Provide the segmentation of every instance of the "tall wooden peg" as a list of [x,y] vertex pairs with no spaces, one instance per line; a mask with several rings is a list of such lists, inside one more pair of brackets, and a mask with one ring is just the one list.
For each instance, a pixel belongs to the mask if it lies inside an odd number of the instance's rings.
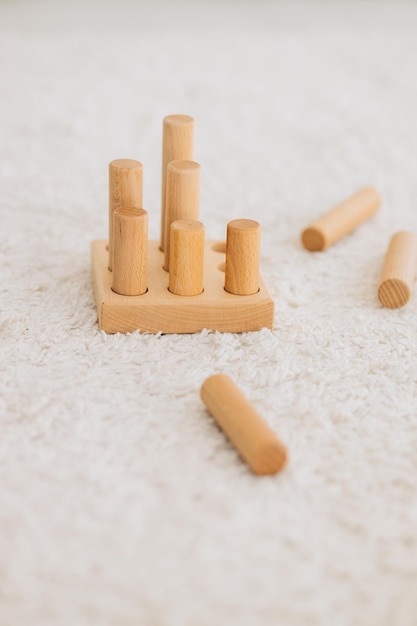
[[378,291],[378,297],[382,305],[385,307],[393,309],[402,307],[408,302],[412,294],[417,268],[417,234],[405,231],[394,234],[390,241],[384,263]]
[[215,420],[231,441],[248,464],[254,473],[260,475],[270,475],[275,474],[281,470],[287,461],[287,452],[285,447],[231,379],[223,373],[209,377],[201,386],[201,398]]
[[147,290],[147,255],[148,233],[148,214],[143,208],[120,208],[115,211],[113,217],[113,232],[114,236],[113,243],[113,261],[112,290],[120,295],[135,296],[144,294]]
[[380,197],[376,190],[370,187],[362,189],[338,205],[329,212],[321,217],[304,230],[302,234],[302,242],[305,248],[311,251],[322,251],[332,245],[344,236],[352,231],[376,212],[380,205]]
[[237,295],[251,295],[257,293],[259,289],[260,255],[260,224],[256,221],[248,219],[237,219],[228,223],[227,228],[226,251],[225,282],[225,290],[230,293]]
[[136,160],[126,159],[119,159],[112,161],[109,165],[109,263],[108,267],[112,271],[113,249],[113,214],[116,209],[129,207],[142,208],[143,170],[142,164]]
[[200,174],[200,165],[193,161],[186,161],[173,161],[168,164],[167,168],[166,191],[166,215],[165,226],[166,230],[164,264],[164,269],[169,271],[170,253],[170,227],[173,222],[179,220],[197,220],[199,216]]
[[176,160],[194,160],[194,120],[191,116],[185,115],[169,115],[164,118],[163,123],[162,173],[161,221],[161,251],[165,250],[166,241],[169,231],[166,227],[166,187],[167,167],[170,162]]
[[203,290],[204,256],[204,227],[202,223],[196,220],[179,220],[172,223],[170,229],[170,250],[169,289],[172,293],[183,296],[193,296],[201,294]]

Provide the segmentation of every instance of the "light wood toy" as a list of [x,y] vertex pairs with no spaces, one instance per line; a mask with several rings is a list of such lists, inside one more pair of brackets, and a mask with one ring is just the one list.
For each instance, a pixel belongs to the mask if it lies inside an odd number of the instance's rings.
[[255,220],[242,219],[229,222],[225,241],[205,240],[203,224],[199,220],[200,165],[193,160],[194,119],[188,116],[172,115],[163,120],[163,130],[161,241],[148,241],[148,214],[142,206],[142,164],[136,160],[122,159],[111,161],[109,168],[109,239],[92,241],[92,272],[99,327],[108,333],[126,333],[138,330],[143,333],[194,333],[206,329],[224,332],[248,332],[273,327],[274,304],[259,269],[260,226]]
[[370,187],[361,189],[352,196],[348,198],[335,207],[330,211],[318,219],[304,230],[301,237],[303,245],[308,251],[323,251],[335,243],[340,239],[352,231],[376,212],[380,205],[380,197],[375,189]]
[[278,473],[284,466],[287,460],[287,452],[285,447],[231,379],[223,374],[217,374],[206,379],[201,388],[201,398],[215,420],[228,437],[255,474],[262,475],[270,475]]
[[417,237],[413,232],[402,231],[393,235],[390,241],[383,267],[378,292],[378,296],[379,300],[384,307],[394,309],[402,307],[410,300],[412,294],[417,268]]

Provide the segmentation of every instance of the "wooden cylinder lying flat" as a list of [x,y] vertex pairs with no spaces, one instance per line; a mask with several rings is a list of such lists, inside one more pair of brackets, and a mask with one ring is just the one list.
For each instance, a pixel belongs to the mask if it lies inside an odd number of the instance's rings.
[[165,243],[164,268],[169,271],[170,249],[170,227],[173,222],[179,220],[197,220],[199,215],[200,173],[200,165],[193,161],[186,161],[173,161],[168,164],[167,168],[166,191],[166,215],[165,224],[166,232]]
[[116,209],[128,207],[142,208],[143,170],[142,163],[135,160],[127,159],[119,159],[112,161],[109,165],[109,269],[112,270],[113,250],[113,214]]
[[251,295],[257,293],[259,289],[260,243],[260,224],[254,220],[244,219],[237,219],[228,223],[227,228],[226,251],[225,282],[225,290],[236,295]]
[[148,233],[148,214],[144,209],[130,208],[119,208],[114,213],[113,218],[114,222],[112,290],[120,295],[135,296],[144,294],[147,290],[147,255]]
[[285,446],[281,443],[272,430],[252,406],[232,380],[226,375],[220,374],[209,377],[203,384],[201,388],[201,397],[204,403],[220,427],[229,438],[255,474],[264,475],[274,474],[280,471],[286,463],[287,453]]
[[393,309],[402,307],[408,302],[412,294],[417,268],[417,234],[405,231],[394,234],[390,241],[384,263],[378,291],[378,297],[382,305],[385,307]]
[[164,251],[167,234],[165,222],[166,218],[166,180],[168,163],[175,160],[193,160],[194,156],[194,120],[191,116],[185,115],[169,115],[164,118],[163,123],[162,173],[161,221],[161,250]]
[[204,254],[204,227],[202,223],[196,220],[179,220],[172,223],[170,229],[170,252],[169,275],[169,289],[172,293],[183,296],[193,296],[201,294],[203,290]]
[[311,251],[323,251],[353,230],[377,211],[380,205],[380,197],[376,190],[372,188],[363,188],[352,196],[341,203],[329,212],[321,217],[304,230],[302,234],[302,242],[305,248]]

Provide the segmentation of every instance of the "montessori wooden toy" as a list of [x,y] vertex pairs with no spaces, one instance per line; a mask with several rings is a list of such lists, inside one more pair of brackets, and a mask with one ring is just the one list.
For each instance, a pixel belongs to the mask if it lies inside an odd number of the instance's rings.
[[144,209],[128,208],[118,208],[113,215],[113,255],[112,290],[117,294],[129,296],[138,296],[147,292],[147,255],[148,233],[148,214]]
[[116,209],[120,208],[129,207],[142,208],[142,183],[143,171],[142,164],[137,161],[129,159],[119,159],[112,161],[109,165],[109,257],[108,266],[110,270],[112,269],[113,255],[113,214]]
[[260,224],[254,220],[244,219],[238,219],[228,223],[227,228],[226,251],[225,278],[225,288],[227,292],[237,295],[248,295],[257,294],[259,286],[260,242]]
[[203,283],[204,273],[204,225],[200,222],[196,220],[179,220],[171,223],[170,234],[170,260],[169,283],[169,292],[182,296],[193,296],[200,295],[203,291],[204,287]]
[[223,374],[217,374],[206,379],[201,388],[201,398],[214,419],[230,440],[255,474],[262,475],[270,475],[275,474],[283,468],[287,459],[287,452],[285,447],[231,379]]
[[370,187],[360,190],[350,197],[338,205],[329,212],[321,217],[304,230],[302,234],[302,242],[305,248],[310,251],[323,251],[332,245],[344,236],[352,231],[376,212],[380,205],[380,197],[376,190]]
[[200,165],[193,161],[172,161],[167,165],[166,187],[165,224],[166,232],[164,252],[165,252],[164,263],[164,268],[169,271],[170,245],[170,227],[173,222],[179,220],[197,220],[199,216],[200,176]]
[[165,245],[168,234],[165,221],[166,211],[166,188],[167,166],[171,161],[180,160],[193,160],[194,156],[194,120],[191,116],[185,115],[169,115],[164,118],[163,123],[162,171],[162,176],[161,217],[161,242],[160,247],[163,252],[165,249]]
[[259,271],[259,249],[260,225],[252,220],[234,220],[227,225],[227,246],[224,240],[205,240],[203,224],[197,220],[199,207],[200,167],[192,158],[194,120],[188,116],[168,116],[164,121],[163,148],[163,174],[162,181],[165,192],[162,221],[165,234],[164,251],[160,241],[148,240],[148,215],[142,205],[142,166],[138,161],[123,159],[112,161],[109,170],[109,239],[92,241],[92,271],[96,304],[100,329],[109,333],[138,331],[146,333],[193,333],[206,329],[224,332],[248,332],[273,327],[274,305],[266,285]]
[[389,244],[384,263],[378,291],[378,296],[379,300],[384,307],[393,309],[403,307],[410,299],[412,294],[417,268],[417,235],[411,232],[402,231],[393,235]]

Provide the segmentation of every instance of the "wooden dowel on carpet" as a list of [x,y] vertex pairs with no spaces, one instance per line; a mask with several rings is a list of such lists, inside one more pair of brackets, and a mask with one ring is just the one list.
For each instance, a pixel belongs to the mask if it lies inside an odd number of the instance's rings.
[[168,235],[165,222],[166,220],[166,187],[167,167],[169,162],[176,160],[194,160],[194,120],[191,116],[185,115],[169,115],[164,118],[163,123],[162,171],[161,221],[161,241],[160,246],[162,251],[165,251],[166,239]]
[[305,248],[310,251],[323,251],[347,234],[354,230],[358,226],[370,217],[378,210],[381,201],[379,195],[375,189],[369,187],[360,190],[352,196],[338,205],[329,212],[321,217],[304,230],[302,234],[302,242]]
[[390,241],[384,262],[383,268],[378,291],[378,296],[379,300],[384,307],[393,309],[403,307],[410,299],[412,294],[417,268],[417,235],[411,232],[402,231],[393,235]]
[[237,219],[228,223],[227,227],[226,250],[225,283],[225,290],[230,293],[237,295],[252,295],[258,292],[259,288],[260,254],[260,225],[257,221],[246,219]]
[[112,161],[109,165],[109,263],[108,267],[112,271],[113,253],[113,214],[116,209],[129,207],[142,208],[143,170],[142,163],[135,160],[127,159],[119,159]]
[[193,296],[201,294],[203,290],[204,256],[204,227],[202,223],[196,220],[179,220],[172,223],[170,229],[170,252],[169,275],[169,289],[172,293],[183,296]]
[[137,296],[147,292],[147,256],[148,234],[148,213],[142,208],[119,208],[114,213],[113,218],[114,222],[112,290],[120,295]]
[[209,377],[201,386],[201,398],[215,420],[228,437],[255,474],[262,475],[271,475],[280,471],[286,463],[287,457],[287,452],[285,447],[231,379],[227,375],[220,374]]
[[166,208],[165,225],[166,231],[164,257],[164,269],[169,271],[170,249],[170,227],[173,222],[179,220],[197,220],[199,216],[200,172],[200,165],[193,161],[171,161],[167,167],[166,192]]

